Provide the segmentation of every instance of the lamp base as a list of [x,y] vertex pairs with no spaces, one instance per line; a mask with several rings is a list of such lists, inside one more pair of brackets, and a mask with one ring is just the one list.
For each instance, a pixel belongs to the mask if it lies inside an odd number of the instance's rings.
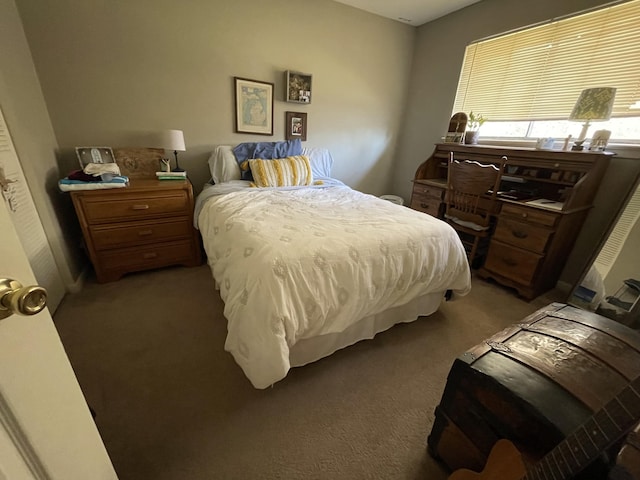
[[178,155],[177,151],[174,151],[174,155],[176,164],[176,167],[171,171],[178,172],[184,172],[185,170],[181,168],[180,167],[178,163]]

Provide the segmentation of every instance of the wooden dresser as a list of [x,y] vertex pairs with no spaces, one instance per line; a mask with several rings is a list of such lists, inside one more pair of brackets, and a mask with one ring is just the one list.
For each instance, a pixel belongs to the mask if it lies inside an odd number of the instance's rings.
[[98,282],[107,282],[116,280],[126,273],[173,265],[197,266],[201,263],[200,243],[193,222],[194,199],[191,183],[187,180],[159,181],[155,179],[133,179],[128,187],[103,190],[87,190],[70,192],[83,233],[85,245],[95,270]]
[[507,158],[504,172],[496,224],[484,265],[477,272],[481,277],[492,278],[502,284],[516,289],[521,296],[531,299],[554,287],[590,208],[612,154],[607,152],[574,152],[442,143],[436,145],[435,151],[416,171],[410,207],[442,219],[444,215],[444,201],[447,188],[448,154],[453,151],[455,159],[498,164]]

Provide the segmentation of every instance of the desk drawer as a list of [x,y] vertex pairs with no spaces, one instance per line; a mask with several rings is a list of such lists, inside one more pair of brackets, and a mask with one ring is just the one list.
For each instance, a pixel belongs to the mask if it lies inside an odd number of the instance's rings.
[[540,253],[544,253],[549,240],[554,231],[538,226],[522,222],[506,217],[500,217],[494,234],[493,239],[528,250]]
[[154,244],[138,247],[112,250],[98,253],[99,264],[106,270],[116,270],[125,268],[129,271],[134,271],[140,269],[152,268],[184,262],[194,259],[190,240],[185,240],[160,244]]
[[529,223],[533,223],[549,227],[554,227],[560,215],[555,213],[533,208],[505,203],[502,207],[501,214],[516,217],[522,221],[525,221]]
[[539,264],[543,256],[516,248],[498,241],[494,238],[491,242],[484,268],[488,271],[496,273],[514,281],[525,285],[530,284],[533,280]]
[[181,219],[173,219],[165,221],[143,222],[129,223],[115,226],[115,225],[92,227],[91,234],[96,250],[102,250],[162,242],[190,237],[192,226],[190,217],[186,217]]
[[443,199],[445,189],[436,187],[429,185],[415,183],[413,189],[413,195],[418,195],[427,197],[431,197],[439,199]]
[[124,195],[120,198],[105,198],[97,197],[83,200],[83,208],[88,223],[95,224],[115,221],[120,222],[129,220],[182,213],[190,215],[190,204],[186,191],[177,191],[177,192],[160,196],[144,196]]
[[428,214],[435,217],[439,217],[440,209],[442,204],[441,200],[436,198],[413,194],[411,202],[411,208]]

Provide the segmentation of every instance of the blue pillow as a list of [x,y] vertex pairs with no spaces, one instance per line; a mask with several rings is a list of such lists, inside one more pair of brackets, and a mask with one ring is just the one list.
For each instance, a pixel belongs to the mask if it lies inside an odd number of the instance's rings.
[[246,143],[239,144],[232,150],[240,167],[241,173],[242,180],[253,180],[248,160],[253,159],[272,159],[285,158],[291,156],[297,156],[302,154],[302,147],[300,139],[290,140],[292,141],[270,142]]

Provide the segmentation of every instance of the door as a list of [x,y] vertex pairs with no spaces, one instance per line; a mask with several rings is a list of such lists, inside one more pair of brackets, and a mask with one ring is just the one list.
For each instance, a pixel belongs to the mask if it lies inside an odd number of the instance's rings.
[[[44,308],[41,312],[31,316],[12,315],[0,320],[0,479],[93,480],[113,480],[117,477],[60,340],[48,309]],[[14,279],[25,285],[35,285],[36,281],[9,215],[5,202],[0,200],[0,278]]]

